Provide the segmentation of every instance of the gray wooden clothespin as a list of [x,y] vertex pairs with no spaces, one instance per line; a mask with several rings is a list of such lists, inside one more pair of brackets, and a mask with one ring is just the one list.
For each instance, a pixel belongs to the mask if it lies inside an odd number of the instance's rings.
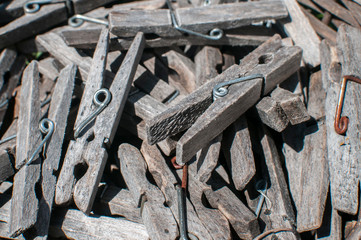
[[[144,47],[144,38],[142,33],[137,34],[133,41],[132,45],[124,59],[122,64],[108,90],[103,88],[104,82],[98,80],[104,78],[108,47],[109,35],[108,29],[103,29],[95,52],[80,106],[75,126],[74,136],[75,140],[71,141],[67,152],[57,185],[55,200],[57,204],[64,204],[68,203],[73,199],[79,209],[88,214],[90,213],[96,193],[105,165],[107,158],[107,149],[112,142],[129,92],[132,81]],[[86,168],[84,176],[77,176],[77,170],[81,166]],[[99,94],[104,94],[104,102],[99,99]],[[93,105],[93,99],[101,108]]]
[[146,172],[147,170],[146,163],[138,149],[128,144],[123,144],[119,146],[118,155],[121,165],[121,172],[135,202],[139,204],[141,216],[151,239],[157,239],[161,240],[165,239],[174,240],[178,235],[177,224],[172,214],[171,210],[163,205],[165,201],[163,194],[156,186],[152,185],[146,177]]
[[16,19],[4,26],[0,28],[0,48],[13,44],[37,34],[66,21],[68,17],[72,16],[74,14],[80,14],[91,10],[105,4],[114,1],[112,0],[98,0],[94,1],[74,0],[59,1],[57,0],[32,0],[25,3],[23,3],[24,11],[24,15]]
[[226,4],[203,7],[173,9],[169,1],[167,1],[169,9],[162,9],[149,11],[145,10],[120,11],[112,12],[109,16],[109,21],[111,32],[117,36],[126,37],[130,37],[135,35],[139,31],[146,33],[152,33],[162,37],[168,37],[181,36],[183,32],[194,36],[214,40],[220,39],[223,35],[223,30],[249,25],[253,22],[270,19],[277,19],[284,18],[288,16],[286,9],[282,2],[278,0],[261,2],[253,2]]

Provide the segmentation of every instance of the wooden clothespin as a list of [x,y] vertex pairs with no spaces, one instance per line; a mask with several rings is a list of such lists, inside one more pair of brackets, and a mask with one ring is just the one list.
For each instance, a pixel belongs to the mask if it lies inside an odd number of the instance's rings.
[[357,98],[360,91],[360,85],[356,83],[350,82],[347,85],[347,94],[344,100],[342,114],[349,118],[348,128],[344,136],[335,132],[335,114],[341,88],[340,81],[345,75],[351,75],[360,78],[361,74],[358,64],[361,59],[358,49],[359,45],[357,42],[361,35],[361,30],[347,25],[342,25],[339,29],[337,36],[337,46],[338,52],[342,53],[340,59],[342,70],[340,78],[336,78],[338,74],[333,74],[328,71],[324,73],[332,80],[328,84],[326,99],[326,115],[327,137],[328,160],[330,165],[330,187],[332,203],[334,208],[339,211],[354,215],[358,212],[359,200],[359,190],[358,186],[360,181],[359,173],[360,169],[359,158],[360,141],[357,139],[359,117],[359,104]]
[[90,1],[78,0],[56,1],[51,0],[41,1],[37,1],[29,1],[23,4],[25,14],[4,26],[0,28],[0,48],[13,44],[47,30],[67,20],[67,18],[74,14],[78,14],[86,12],[105,4],[114,1],[112,0],[99,0],[88,2]]
[[253,127],[257,132],[257,136],[253,137],[258,138],[255,142],[258,155],[256,161],[259,168],[257,169],[262,177],[255,187],[257,191],[256,195],[252,195],[250,190],[249,192],[250,185],[248,185],[248,189],[246,194],[248,203],[251,209],[255,211],[256,215],[261,218],[265,225],[265,232],[270,231],[276,231],[282,229],[283,232],[277,233],[277,237],[281,239],[300,239],[295,232],[295,215],[291,203],[291,199],[287,187],[288,186],[284,175],[277,149],[268,129],[263,124],[261,128],[255,122]]
[[223,35],[223,30],[235,28],[251,24],[252,22],[270,19],[278,19],[287,17],[288,14],[282,1],[276,0],[261,2],[224,4],[205,7],[185,8],[179,8],[174,11],[169,1],[168,3],[169,9],[162,9],[149,11],[145,10],[120,11],[112,12],[109,16],[109,21],[111,32],[117,36],[126,37],[130,37],[135,35],[139,31],[146,33],[152,33],[162,37],[168,37],[181,36],[183,31],[195,35],[199,38],[199,35],[211,39],[220,39]]
[[125,181],[132,195],[134,201],[139,204],[141,216],[151,239],[176,239],[178,233],[177,224],[172,214],[171,210],[163,205],[165,201],[163,194],[158,188],[150,183],[146,177],[146,173],[147,169],[146,164],[139,150],[133,146],[128,144],[123,144],[119,146],[118,155],[121,165],[121,171]]
[[[180,224],[180,219],[179,217],[177,203],[178,205],[177,192],[175,186],[179,184],[175,176],[170,169],[158,148],[150,145],[145,142],[143,142],[141,149],[142,154],[148,165],[149,170],[158,186],[163,193],[166,199],[166,203],[170,208],[176,221]],[[192,205],[188,199],[186,199],[188,234],[191,234],[195,236],[199,239],[212,239],[212,234],[208,232],[204,225],[197,215]]]
[[[107,148],[112,143],[133,79],[138,64],[144,47],[144,38],[142,33],[137,34],[114,79],[110,86],[109,90],[100,88],[105,84],[98,80],[104,77],[107,56],[109,36],[108,29],[103,29],[92,63],[83,95],[75,125],[76,129],[74,135],[76,139],[71,141],[67,152],[57,185],[55,202],[58,204],[64,204],[68,203],[73,199],[78,208],[87,214],[90,214],[91,209],[107,158]],[[98,103],[103,104],[100,111],[98,105],[95,109],[91,100],[99,95],[99,89],[104,93],[104,103],[97,99]],[[85,174],[79,178],[76,174],[76,170],[81,165],[86,166]],[[107,106],[104,106],[106,100],[108,100]],[[99,116],[95,116],[96,112]],[[69,185],[69,181],[73,183]]]
[[[76,66],[67,66],[60,74],[58,83],[55,87],[55,91],[52,97],[52,103],[49,110],[48,119],[44,119],[33,127],[34,131],[40,132],[33,136],[37,137],[43,130],[46,135],[42,143],[47,140],[46,151],[44,151],[45,160],[41,165],[39,158],[37,158],[39,147],[33,149],[33,153],[24,153],[18,150],[16,155],[17,167],[21,169],[15,176],[11,218],[11,233],[14,237],[24,232],[35,224],[35,230],[37,234],[46,238],[50,221],[51,212],[56,182],[56,177],[53,172],[58,169],[67,120],[71,102],[76,70]],[[27,98],[29,89],[36,86],[28,86],[26,76],[24,72],[21,100],[18,129],[28,121],[34,126],[36,118],[40,118],[40,105],[38,93],[33,93],[31,100]],[[26,141],[31,142],[32,135],[23,135],[21,130],[17,132],[17,149]],[[36,196],[34,190],[41,173],[41,183],[42,196]],[[38,105],[39,109],[31,109],[32,113],[26,113],[22,106],[29,107],[27,104],[31,104]],[[33,74],[36,73],[37,63],[32,61],[31,69]],[[19,213],[16,208],[18,208],[22,211]],[[30,218],[29,213],[34,214]],[[29,93],[36,91],[39,92],[39,90],[34,90]],[[20,162],[21,159],[27,162]],[[29,115],[24,117],[24,113]],[[23,199],[25,195],[27,200]],[[37,82],[39,80],[34,77]],[[33,103],[37,100],[37,104]],[[23,159],[24,155],[27,158]]]

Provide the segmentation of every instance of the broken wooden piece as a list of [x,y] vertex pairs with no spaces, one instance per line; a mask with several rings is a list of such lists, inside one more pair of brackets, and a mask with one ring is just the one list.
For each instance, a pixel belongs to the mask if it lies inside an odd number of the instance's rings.
[[266,96],[261,99],[255,106],[255,108],[261,121],[266,125],[271,128],[278,132],[282,132],[288,125],[289,121],[287,117],[279,103],[274,99],[268,96]]
[[123,144],[119,146],[118,155],[121,165],[121,172],[132,196],[134,201],[135,202],[140,205],[141,210],[140,211],[143,222],[151,239],[157,239],[161,240],[166,239],[175,239],[178,235],[178,231],[177,224],[169,208],[166,208],[163,204],[165,201],[164,197],[161,191],[147,180],[146,175],[147,168],[144,160],[138,149],[131,145],[127,144]]
[[271,92],[271,97],[277,102],[278,102],[290,123],[294,125],[304,122],[310,119],[310,117],[305,106],[303,102],[299,96],[288,91],[279,87],[277,88]]
[[214,47],[208,46],[204,46],[196,55],[194,59],[195,63],[196,85],[199,86],[203,85],[208,79],[212,79],[218,75],[217,68],[217,67],[223,63],[222,55],[219,49]]
[[[282,2],[278,0],[272,0],[263,2],[251,2],[215,5],[206,7],[180,8],[175,10],[175,14],[177,18],[179,26],[185,29],[201,33],[207,33],[214,28],[218,28],[223,30],[235,28],[248,25],[255,21],[259,21],[271,19],[279,19],[287,16],[287,12]],[[172,24],[170,10],[166,9],[160,9],[158,10],[148,11],[144,10],[120,11],[110,13],[109,18],[109,25],[112,33],[120,37],[131,37],[139,31],[146,33],[151,33],[165,37],[176,36],[180,36],[181,32],[177,31]]]
[[22,79],[22,86],[19,117],[18,124],[18,128],[23,130],[17,132],[16,149],[16,154],[15,167],[19,169],[14,178],[14,183],[11,208],[10,225],[10,235],[13,237],[20,235],[31,227],[36,223],[39,205],[35,190],[35,184],[39,181],[41,170],[41,164],[39,154],[35,155],[34,161],[29,165],[25,164],[32,156],[35,150],[39,145],[41,141],[41,134],[39,130],[40,112],[39,89],[39,74],[36,60],[32,61],[24,71]]
[[[85,132],[80,130],[80,137],[70,143],[59,178],[57,186],[56,201],[59,204],[64,204],[70,201],[73,195],[74,201],[80,210],[88,214],[91,209],[107,158],[107,149],[112,142],[118,126],[119,122],[134,76],[139,61],[144,48],[144,36],[140,32],[134,39],[132,47],[130,48],[109,89],[112,98],[108,105],[96,118],[92,127]],[[94,57],[92,70],[89,74],[90,78],[90,86],[85,93],[87,98],[83,98],[79,112],[75,126],[77,126],[89,116],[93,110],[89,109],[92,105],[91,100],[95,92],[102,87],[101,80],[105,70],[105,64],[107,52],[108,40],[108,30],[104,29],[100,39],[98,47]],[[88,168],[83,176],[77,181],[75,181],[74,171],[76,165],[86,164]],[[75,185],[69,185],[70,180]],[[77,162],[73,160],[74,155]],[[83,99],[88,101],[83,103]]]

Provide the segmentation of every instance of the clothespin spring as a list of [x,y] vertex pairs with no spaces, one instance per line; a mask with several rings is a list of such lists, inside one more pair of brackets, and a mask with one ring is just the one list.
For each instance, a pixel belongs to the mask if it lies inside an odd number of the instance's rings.
[[228,86],[245,81],[252,80],[258,78],[263,78],[263,75],[261,74],[253,74],[251,75],[242,77],[228,81],[221,83],[217,84],[213,89],[213,101],[225,96],[228,94],[228,89],[224,87]]
[[109,24],[107,21],[95,18],[93,18],[86,16],[78,14],[77,14],[68,19],[68,24],[73,27],[78,27],[82,25],[85,21],[103,25],[105,25],[107,28]]
[[65,3],[68,15],[69,16],[73,15],[73,10],[72,1],[70,0],[35,0],[25,3],[23,7],[25,12],[28,13],[35,13],[39,11],[40,10],[40,6],[43,5],[50,4]]
[[54,131],[55,126],[53,121],[47,118],[45,118],[41,120],[39,124],[39,128],[42,133],[42,134],[46,134],[44,138],[38,147],[34,152],[30,158],[27,162],[26,165],[30,165],[33,160],[34,160],[36,156],[44,146],[44,153],[46,150],[46,144],[52,135]]

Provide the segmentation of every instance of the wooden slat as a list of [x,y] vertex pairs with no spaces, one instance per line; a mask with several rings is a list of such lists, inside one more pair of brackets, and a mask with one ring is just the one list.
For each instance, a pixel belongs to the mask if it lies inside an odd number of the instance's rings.
[[199,86],[203,85],[208,79],[212,79],[218,75],[217,68],[217,67],[223,63],[222,54],[218,48],[208,46],[204,46],[196,55],[194,59],[196,72],[195,71],[196,77],[196,85]]
[[[320,42],[319,38],[316,33],[313,29],[308,19],[304,14],[296,0],[288,0],[284,2],[289,12],[290,22],[282,22],[283,27],[288,36],[292,37],[293,41],[294,41],[296,46],[300,46],[303,51],[303,58],[305,63],[315,67],[320,64],[319,51],[319,46]],[[307,35],[307,38],[303,37]]]
[[32,61],[25,70],[23,75],[19,117],[18,124],[18,129],[22,129],[22,131],[18,131],[16,145],[16,158],[15,165],[17,169],[21,169],[16,174],[14,178],[14,183],[11,208],[10,229],[10,235],[17,236],[25,231],[34,225],[36,221],[38,209],[39,206],[35,191],[35,184],[39,181],[41,170],[41,163],[39,157],[39,155],[35,156],[33,163],[29,165],[25,165],[26,161],[30,159],[35,150],[39,145],[41,141],[41,134],[38,126],[40,119],[39,83],[39,74],[36,60]]

